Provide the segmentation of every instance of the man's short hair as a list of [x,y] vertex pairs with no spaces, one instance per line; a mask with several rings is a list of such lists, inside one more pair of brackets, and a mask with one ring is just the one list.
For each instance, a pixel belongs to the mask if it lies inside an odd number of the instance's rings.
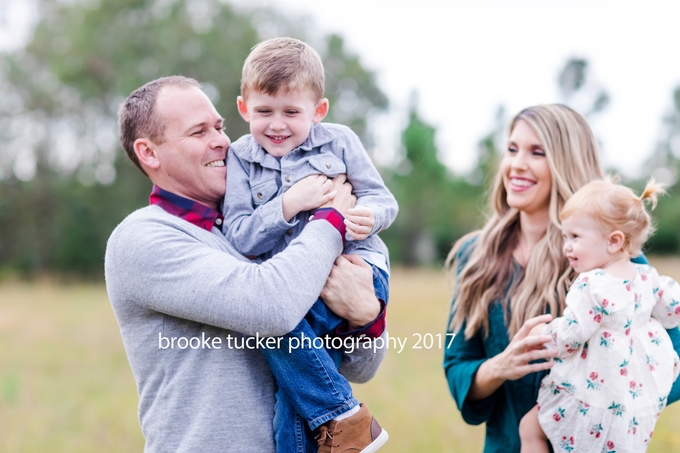
[[255,46],[245,61],[242,72],[241,87],[241,95],[247,98],[247,93],[251,91],[273,95],[277,94],[282,89],[286,92],[298,89],[309,90],[318,101],[323,98],[325,78],[323,63],[319,55],[311,46],[297,39],[286,37],[268,39]]
[[142,167],[134,150],[134,143],[139,138],[146,138],[157,144],[161,144],[165,141],[164,132],[165,126],[162,119],[156,110],[156,103],[158,94],[164,87],[171,86],[186,88],[193,87],[201,88],[200,83],[194,79],[181,76],[169,76],[154,80],[133,91],[127,99],[121,105],[118,112],[119,140],[131,161],[147,176],[146,172]]

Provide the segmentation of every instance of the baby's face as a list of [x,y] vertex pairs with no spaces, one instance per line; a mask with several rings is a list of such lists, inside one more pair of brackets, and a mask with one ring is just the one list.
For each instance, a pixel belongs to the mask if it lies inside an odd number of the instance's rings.
[[282,90],[274,95],[256,92],[249,92],[246,98],[239,97],[237,102],[240,114],[250,125],[250,131],[255,140],[270,154],[276,157],[282,157],[302,144],[309,135],[312,124],[320,122],[326,115],[328,108],[327,98],[316,101],[314,96],[308,90],[298,89],[286,92]]
[[608,241],[607,236],[603,230],[603,226],[590,216],[580,214],[576,214],[567,218],[562,221],[562,230],[564,242],[563,251],[569,262],[576,272],[580,273],[605,266],[611,258],[607,249]]

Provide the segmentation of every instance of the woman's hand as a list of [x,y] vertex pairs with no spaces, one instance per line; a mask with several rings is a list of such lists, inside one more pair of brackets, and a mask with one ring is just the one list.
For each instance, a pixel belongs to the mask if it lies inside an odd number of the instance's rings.
[[[531,330],[538,325],[552,320],[552,315],[547,314],[528,319],[513,338],[507,348],[502,352],[484,362],[479,368],[472,385],[468,397],[472,400],[484,399],[492,394],[507,380],[516,380],[530,373],[548,369],[552,367],[554,363],[550,359],[556,355],[557,351],[543,348],[544,343],[550,342],[552,338],[548,335],[530,335]],[[529,362],[547,358],[546,362],[529,364]]]

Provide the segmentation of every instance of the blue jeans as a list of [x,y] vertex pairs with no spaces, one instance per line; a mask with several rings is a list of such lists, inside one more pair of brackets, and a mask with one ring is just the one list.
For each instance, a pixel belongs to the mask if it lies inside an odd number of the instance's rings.
[[[322,300],[318,299],[304,318],[294,330],[281,337],[280,347],[275,349],[261,349],[277,382],[278,388],[275,407],[274,426],[276,449],[277,453],[316,453],[318,448],[312,431],[341,414],[357,406],[358,402],[353,396],[351,387],[347,379],[338,372],[342,357],[342,349],[320,347],[322,338],[328,335],[332,337],[338,327],[344,320],[331,312]],[[373,273],[373,284],[377,298],[387,303],[389,296],[388,276],[386,272],[372,265]],[[326,340],[323,345],[328,345]]]

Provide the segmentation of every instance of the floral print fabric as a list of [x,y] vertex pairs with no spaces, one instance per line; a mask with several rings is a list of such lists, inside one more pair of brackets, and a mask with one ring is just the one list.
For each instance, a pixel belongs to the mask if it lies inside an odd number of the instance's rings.
[[558,350],[554,366],[542,382],[538,398],[540,423],[556,452],[644,452],[649,444],[656,421],[679,371],[679,359],[664,328],[675,328],[680,320],[680,286],[671,278],[659,275],[652,266],[636,265],[637,273],[633,280],[619,279],[599,269],[581,273],[568,292],[564,315],[552,321],[547,328],[554,339],[551,346]]

